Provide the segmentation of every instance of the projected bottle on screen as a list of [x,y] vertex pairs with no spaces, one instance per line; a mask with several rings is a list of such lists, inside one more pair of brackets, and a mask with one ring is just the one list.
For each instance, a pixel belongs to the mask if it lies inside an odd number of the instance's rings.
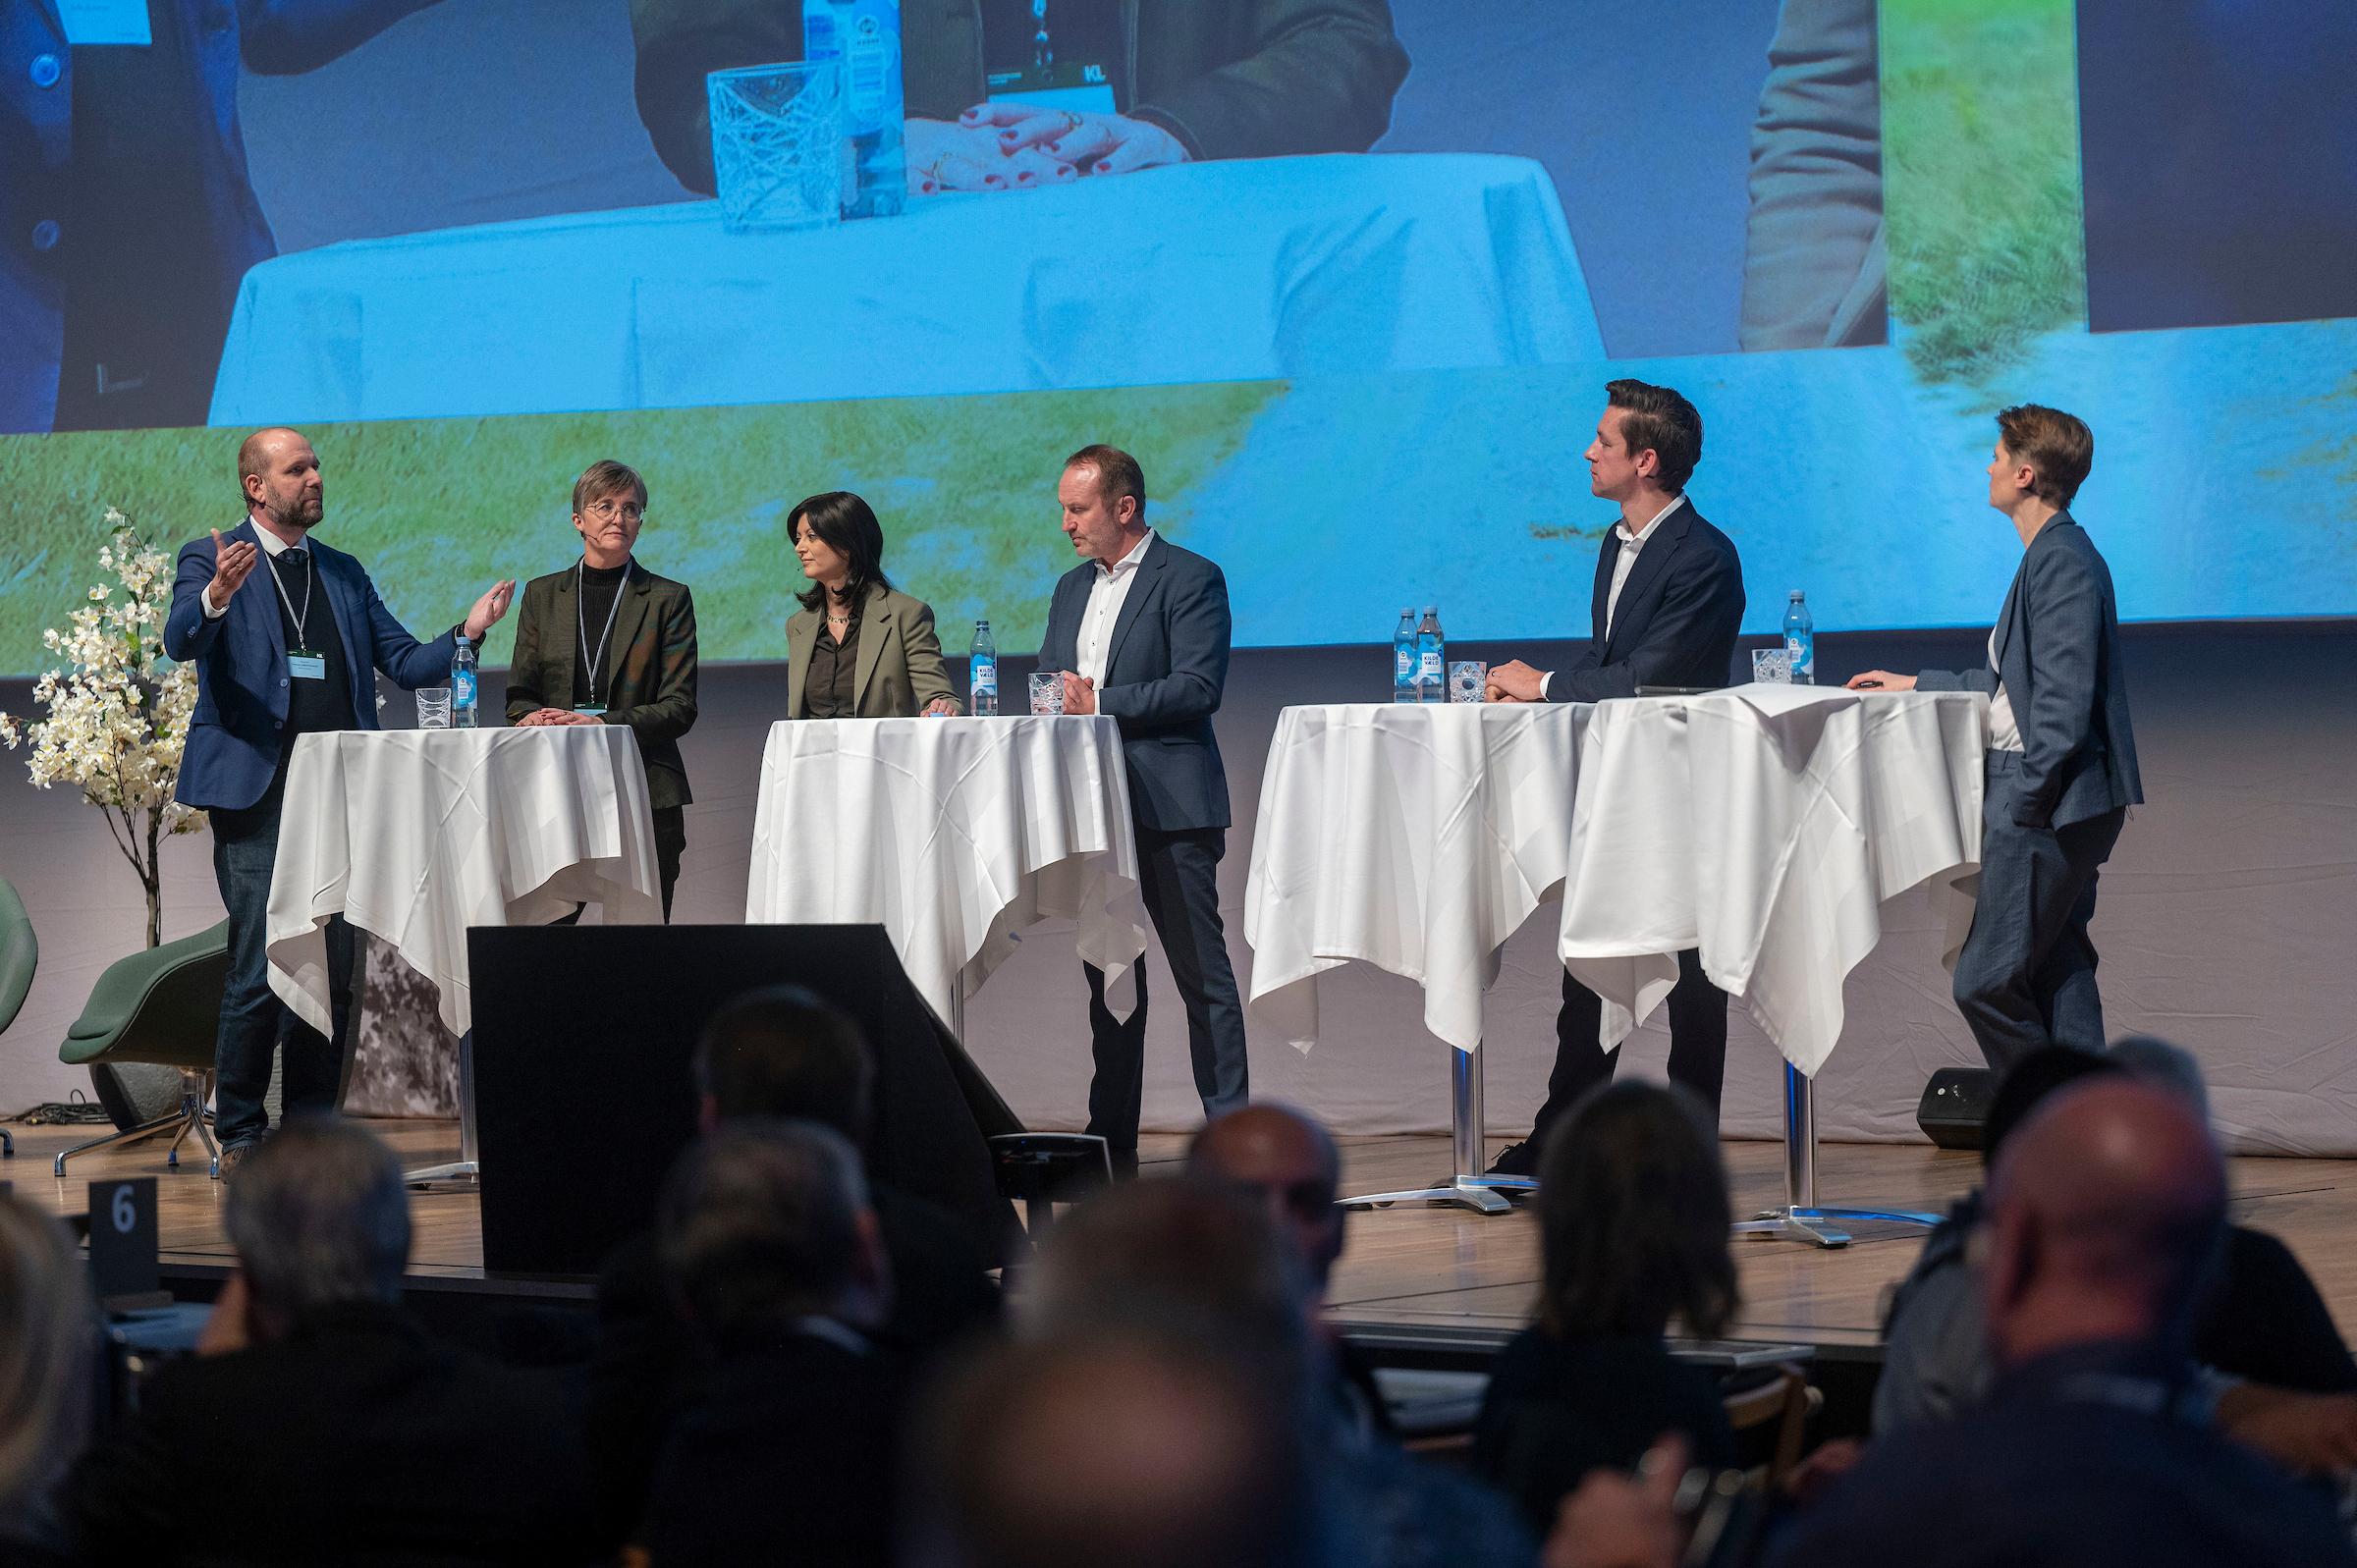
[[995,642],[988,620],[977,620],[969,653],[969,713],[975,717],[996,716],[999,711],[998,668]]
[[1788,662],[1790,682],[1796,684],[1814,684],[1813,623],[1802,590],[1791,590],[1781,627]]
[[457,637],[451,676],[451,722],[454,728],[468,729],[477,728],[479,716],[477,655],[467,636],[462,631]]
[[855,189],[846,208],[847,216],[857,218],[898,215],[906,203],[900,0],[803,0],[804,59],[808,62],[841,61],[844,69],[845,126],[855,159]]
[[1415,701],[1440,704],[1446,700],[1445,670],[1445,645],[1436,606],[1426,606],[1416,631]]
[[1397,703],[1412,703],[1418,700],[1416,688],[1417,651],[1416,619],[1412,608],[1402,608],[1393,640],[1394,674],[1393,700]]

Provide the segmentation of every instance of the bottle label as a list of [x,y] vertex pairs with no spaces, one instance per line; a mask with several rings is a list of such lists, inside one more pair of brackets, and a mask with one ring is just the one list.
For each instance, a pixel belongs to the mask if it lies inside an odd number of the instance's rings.
[[1402,645],[1395,649],[1396,680],[1406,683],[1414,678],[1417,665],[1416,656],[1412,647]]
[[998,690],[998,675],[994,656],[980,656],[972,659],[970,681],[972,691],[978,694],[996,694]]
[[462,670],[454,673],[452,680],[452,698],[454,706],[472,706],[476,702],[477,678],[475,672],[468,670]]
[[897,40],[873,12],[862,12],[853,23],[848,54],[847,88],[850,129],[855,135],[866,135],[881,129],[892,95],[890,79],[899,67]]
[[1443,675],[1443,658],[1441,650],[1436,647],[1427,647],[1420,652],[1418,679],[1439,681]]

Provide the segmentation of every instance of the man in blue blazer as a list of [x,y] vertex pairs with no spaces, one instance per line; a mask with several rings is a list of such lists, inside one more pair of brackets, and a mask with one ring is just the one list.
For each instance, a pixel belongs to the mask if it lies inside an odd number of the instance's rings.
[[[1146,522],[1143,473],[1134,458],[1113,447],[1091,445],[1068,460],[1058,488],[1064,530],[1084,562],[1056,583],[1040,657],[1041,669],[1064,672],[1067,713],[1112,715],[1122,730],[1144,901],[1186,1007],[1194,1077],[1207,1118],[1242,1105],[1248,1097],[1246,1042],[1239,995],[1225,942],[1216,879],[1230,818],[1227,784],[1211,718],[1221,705],[1230,655],[1232,622],[1224,575],[1216,565],[1158,536]],[[1094,1059],[1087,1131],[1105,1137],[1116,1164],[1134,1172],[1141,1098],[1146,990],[1142,961],[1136,968],[1136,1006],[1127,1021],[1116,1020],[1105,1003],[1103,971],[1087,965]]]
[[[1593,495],[1618,503],[1622,518],[1606,533],[1594,580],[1591,641],[1573,665],[1548,674],[1515,660],[1491,672],[1488,693],[1493,701],[1593,701],[1635,695],[1638,686],[1719,687],[1727,682],[1745,601],[1740,561],[1731,539],[1704,519],[1683,491],[1701,454],[1703,431],[1698,410],[1675,390],[1623,379],[1607,384],[1608,403],[1586,454]],[[1499,1174],[1533,1176],[1545,1128],[1617,1068],[1618,1052],[1599,1050],[1602,1000],[1566,972],[1559,1014],[1557,1059],[1529,1139],[1504,1150],[1492,1169]],[[1716,1116],[1723,1085],[1727,999],[1704,974],[1697,950],[1678,953],[1679,979],[1667,1000],[1672,1036],[1669,1075],[1697,1095]]]
[[463,625],[422,644],[392,617],[358,561],[309,538],[324,513],[319,460],[307,440],[291,429],[267,429],[249,436],[240,448],[239,473],[249,515],[234,529],[183,546],[163,639],[168,657],[196,667],[199,686],[176,791],[178,800],[210,813],[216,877],[229,919],[229,970],[217,1037],[216,1120],[225,1176],[268,1129],[263,1100],[279,1039],[286,1042],[282,1114],[334,1108],[342,1073],[352,956],[350,929],[338,918],[327,932],[335,1038],[325,1039],[287,1009],[266,983],[265,927],[288,758],[298,735],[316,731],[377,729],[374,676],[379,670],[407,689],[449,678],[459,630],[477,641],[507,611],[514,583],[498,582],[477,601]]
[[2106,562],[2067,509],[2092,466],[2093,439],[2085,423],[2062,411],[2025,404],[1999,412],[2000,435],[1989,469],[1989,504],[2011,519],[2025,552],[1990,640],[1988,666],[1961,673],[1927,671],[1913,677],[1873,670],[1848,682],[1855,689],[1974,689],[1992,696],[1980,885],[1974,920],[1953,975],[1954,999],[1991,1066],[2001,1071],[2047,1044],[2100,1052],[2106,1043],[2094,949],[2088,934],[2100,871],[2117,841],[2129,806],[2143,801],[2127,698],[2113,586]]

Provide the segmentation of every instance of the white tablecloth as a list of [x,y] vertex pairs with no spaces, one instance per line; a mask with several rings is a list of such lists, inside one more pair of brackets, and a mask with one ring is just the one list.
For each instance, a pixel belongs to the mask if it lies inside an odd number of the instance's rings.
[[587,213],[342,243],[265,261],[244,278],[209,415],[214,424],[496,414],[1277,379],[1308,375],[1587,362],[1605,357],[1592,306],[1551,177],[1530,160],[1477,155],[1347,155],[1202,163],[1027,191],[918,199],[904,216],[801,232],[726,235],[715,202]]
[[1298,1047],[1310,1046],[1319,1032],[1315,975],[1352,959],[1422,984],[1427,1029],[1462,1051],[1481,1043],[1483,991],[1495,975],[1500,945],[1561,885],[1568,862],[1581,733],[1592,709],[1584,705],[1507,706],[1467,704],[1296,706],[1281,713],[1263,778],[1243,927],[1254,955],[1251,1003],[1258,1016]]
[[324,925],[335,914],[382,939],[440,993],[440,1019],[456,1034],[471,1027],[470,986],[466,938],[468,926],[545,924],[582,903],[597,903],[607,924],[657,924],[661,909],[645,774],[630,732],[620,727],[321,732],[299,737],[291,756],[267,919],[269,984],[299,1015],[325,1033],[330,1016]]
[[1569,970],[1606,1000],[1605,1037],[1616,1041],[1648,1015],[1675,983],[1675,951],[1697,947],[1710,980],[1742,1000],[1788,1060],[1813,1076],[1838,1040],[1843,1018],[1842,980],[1879,941],[1883,903],[1928,881],[1949,919],[1948,962],[1967,929],[1978,865],[1988,701],[1977,693],[1870,693],[1753,684],[1704,696],[1624,700],[1599,705],[1586,730],[1559,948]]
[[1145,920],[1119,728],[1110,717],[1023,717],[800,721],[776,723],[764,749],[745,908],[748,923],[881,923],[916,989],[941,1019],[950,1020],[959,980],[972,993],[1014,949],[1018,931],[1045,918],[1071,918],[1079,956],[1107,971],[1109,991],[1145,949]]

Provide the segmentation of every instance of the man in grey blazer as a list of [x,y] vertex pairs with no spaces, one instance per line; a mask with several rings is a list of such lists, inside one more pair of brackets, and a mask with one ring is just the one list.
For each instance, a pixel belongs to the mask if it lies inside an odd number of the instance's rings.
[[1988,667],[1961,673],[1925,671],[1914,678],[1874,670],[1851,679],[1852,689],[1978,689],[1993,697],[1978,907],[1952,981],[1955,1000],[1991,1066],[2001,1070],[2050,1043],[2100,1052],[2106,1040],[2089,930],[2100,869],[2117,840],[2128,807],[2143,800],[2127,701],[2113,586],[2105,560],[2067,509],[2091,467],[2093,438],[2083,421],[2058,410],[2026,404],[1998,413],[2001,434],[1989,469],[1991,506],[2010,516],[2026,550],[1991,638]]
[[[1134,458],[1115,448],[1091,445],[1068,460],[1058,489],[1064,531],[1084,561],[1056,583],[1040,657],[1040,669],[1063,672],[1068,714],[1110,714],[1122,730],[1144,901],[1186,1007],[1194,1079],[1208,1119],[1245,1103],[1248,1093],[1246,1042],[1238,991],[1225,943],[1216,879],[1231,819],[1226,779],[1211,720],[1222,700],[1230,654],[1231,617],[1224,575],[1216,565],[1158,536],[1146,522],[1143,473]],[[1105,1001],[1103,971],[1087,965],[1094,1058],[1087,1131],[1105,1137],[1116,1165],[1135,1170],[1147,995],[1142,962],[1137,968],[1136,1007],[1127,1020],[1116,1020]]]

